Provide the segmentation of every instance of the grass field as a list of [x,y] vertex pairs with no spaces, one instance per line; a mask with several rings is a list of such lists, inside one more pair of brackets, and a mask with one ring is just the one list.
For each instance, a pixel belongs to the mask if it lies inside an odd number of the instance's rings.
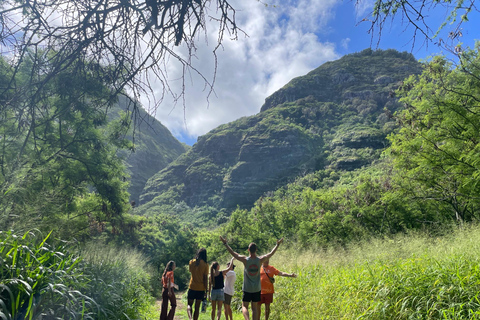
[[[281,271],[298,273],[298,279],[278,277],[275,285],[276,293],[271,309],[270,320],[336,319],[480,319],[480,227],[459,229],[441,237],[430,237],[419,235],[400,236],[393,239],[377,240],[341,249],[317,250],[280,250],[271,260],[271,264]],[[176,319],[187,319],[185,307],[179,307]],[[210,309],[200,315],[200,320],[210,319]],[[244,319],[238,310],[234,315],[234,319]],[[186,299],[181,302],[186,305]]]

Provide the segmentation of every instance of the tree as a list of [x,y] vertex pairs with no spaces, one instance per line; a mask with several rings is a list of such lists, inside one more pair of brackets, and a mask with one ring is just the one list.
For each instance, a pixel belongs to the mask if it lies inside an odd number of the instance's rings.
[[459,67],[453,69],[445,58],[438,57],[426,66],[422,76],[412,77],[405,81],[401,93],[406,109],[397,115],[401,128],[398,134],[389,136],[392,144],[388,152],[394,158],[394,166],[401,179],[402,190],[409,198],[426,203],[434,203],[438,214],[447,213],[447,217],[460,221],[468,221],[480,218],[480,161],[478,156],[480,148],[480,106],[480,58],[477,44],[477,49],[462,53]]
[[[418,35],[425,46],[435,41],[438,34],[448,25],[452,26],[447,31],[448,39],[439,39],[434,43],[443,47],[455,54],[459,54],[462,50],[459,42],[462,35],[462,27],[464,24],[475,11],[480,12],[476,6],[474,0],[446,0],[442,1],[422,0],[417,1],[401,0],[376,0],[373,9],[370,13],[370,17],[366,17],[361,21],[369,21],[371,24],[369,31],[372,35],[372,39],[376,33],[379,41],[382,36],[382,33],[388,21],[399,17],[405,25],[413,28],[412,49],[416,44]],[[431,20],[432,12],[442,12],[446,19],[440,22],[440,25],[436,25],[437,22]]]
[[[128,88],[136,99],[151,86],[150,73],[159,80],[155,86],[163,85],[163,94],[170,93],[178,99],[178,95],[170,90],[166,66],[176,59],[183,67],[185,73],[188,69],[197,72],[191,63],[190,57],[194,54],[197,38],[209,19],[218,22],[218,44],[214,51],[221,45],[226,31],[231,37],[236,38],[238,29],[235,20],[235,10],[227,0],[216,0],[216,14],[210,0],[203,0],[41,0],[37,1],[19,0],[3,0],[0,4],[0,48],[2,55],[13,58],[15,74],[23,61],[32,51],[45,50],[50,52],[49,63],[53,66],[37,85],[41,87],[77,61],[98,61],[98,70],[89,70],[109,84],[112,97]],[[186,58],[174,49],[182,43],[186,45],[189,54]],[[203,78],[208,86],[213,86],[213,82]],[[161,97],[156,103],[161,103]]]
[[[61,229],[67,226],[61,222],[67,220],[70,229],[62,230],[71,236],[93,224],[101,224],[123,214],[126,210],[128,203],[125,178],[125,168],[116,153],[117,148],[127,148],[131,145],[123,137],[128,126],[125,118],[107,124],[107,115],[104,105],[111,100],[109,89],[103,82],[95,77],[97,64],[75,61],[47,83],[43,81],[52,67],[49,52],[39,53],[24,58],[16,70],[1,58],[0,85],[10,86],[0,94],[2,106],[0,117],[1,150],[0,167],[0,203],[1,229],[25,225]],[[81,70],[87,72],[77,78]]]

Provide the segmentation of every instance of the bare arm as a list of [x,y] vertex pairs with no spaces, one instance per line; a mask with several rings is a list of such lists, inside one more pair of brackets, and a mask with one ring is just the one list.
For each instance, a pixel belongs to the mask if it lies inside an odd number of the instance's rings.
[[168,294],[171,295],[174,293],[174,288],[178,290],[178,285],[174,284],[169,277],[168,279],[167,277],[167,286]]
[[[204,274],[203,278],[205,290],[206,289],[208,288],[208,278],[207,274]],[[207,293],[208,292],[205,292],[205,296]]]
[[233,250],[228,244],[226,240],[226,239],[221,236],[220,235],[220,240],[222,241],[226,248],[229,253],[236,259],[242,262],[242,263],[246,263],[247,259],[247,257],[239,254],[234,251]]
[[230,261],[229,266],[227,269],[220,271],[225,277],[225,275],[228,271],[233,270],[233,265],[234,257],[232,257]]
[[208,283],[208,293],[210,294],[212,286],[213,278],[214,277],[210,274],[209,280]]
[[171,295],[174,293],[174,290],[172,289],[177,288],[178,290],[178,286],[174,284],[169,281],[168,286],[168,294]]
[[170,294],[172,290],[171,289],[171,284],[170,279],[167,278],[167,286],[168,294]]
[[291,274],[283,272],[280,271],[278,274],[279,276],[290,277],[296,278],[298,276],[294,273],[291,273]]
[[282,238],[278,240],[275,246],[272,250],[272,251],[267,254],[263,255],[264,256],[259,257],[261,263],[266,260],[270,258],[275,253],[279,246],[283,241],[283,238]]

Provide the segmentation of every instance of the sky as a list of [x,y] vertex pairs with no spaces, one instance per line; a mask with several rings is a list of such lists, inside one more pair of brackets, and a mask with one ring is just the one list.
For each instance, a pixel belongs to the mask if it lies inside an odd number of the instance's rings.
[[[360,2],[331,0],[261,0],[234,0],[230,2],[236,10],[237,25],[249,36],[239,34],[238,40],[230,40],[227,36],[217,54],[217,65],[215,74],[215,61],[213,51],[216,45],[217,35],[216,26],[208,22],[206,35],[197,40],[197,48],[192,61],[193,66],[210,81],[215,77],[214,92],[210,93],[201,77],[192,72],[186,78],[184,100],[174,104],[171,99],[165,99],[161,105],[153,110],[149,104],[153,97],[143,96],[141,101],[145,108],[170,130],[177,139],[189,145],[195,144],[198,137],[223,124],[258,113],[266,98],[289,82],[293,78],[304,75],[328,61],[336,60],[346,54],[362,51],[367,48],[392,49],[410,52],[418,59],[425,59],[434,54],[442,54],[442,49],[432,43],[425,45],[422,38],[418,37],[414,47],[411,40],[413,33],[400,19],[396,19],[383,29],[382,36],[378,42],[378,34],[369,34],[370,22],[361,20],[367,18],[373,2],[368,0]],[[463,31],[462,43],[472,47],[477,36],[472,30],[480,30],[480,19],[471,19],[468,25]],[[175,93],[182,91],[181,68],[173,63],[169,68],[169,84]],[[436,29],[445,18],[444,11],[432,11],[428,17]],[[185,48],[179,47],[179,51],[185,53]],[[161,94],[158,88],[153,94]]]

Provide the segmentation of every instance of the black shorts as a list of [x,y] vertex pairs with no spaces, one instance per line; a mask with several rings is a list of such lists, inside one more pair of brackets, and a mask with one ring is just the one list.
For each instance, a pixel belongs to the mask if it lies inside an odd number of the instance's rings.
[[229,305],[231,304],[231,301],[233,296],[225,293],[224,296],[224,304]]
[[203,300],[205,295],[205,291],[200,291],[189,289],[188,288],[187,299],[190,300]]
[[259,302],[261,297],[261,291],[253,293],[246,292],[243,292],[242,301],[245,302]]

